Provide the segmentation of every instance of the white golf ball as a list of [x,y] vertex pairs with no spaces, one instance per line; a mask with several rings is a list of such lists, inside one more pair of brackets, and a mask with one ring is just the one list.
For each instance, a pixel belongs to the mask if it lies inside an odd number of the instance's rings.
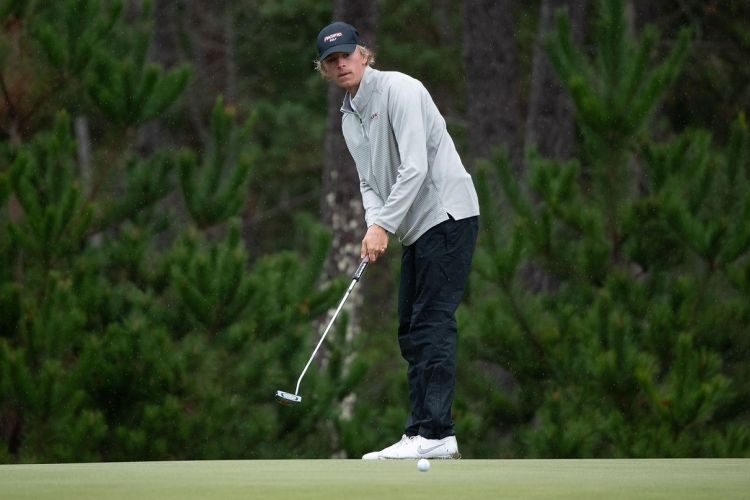
[[427,459],[423,458],[420,458],[417,463],[417,467],[419,471],[424,472],[428,471],[430,467],[430,463]]

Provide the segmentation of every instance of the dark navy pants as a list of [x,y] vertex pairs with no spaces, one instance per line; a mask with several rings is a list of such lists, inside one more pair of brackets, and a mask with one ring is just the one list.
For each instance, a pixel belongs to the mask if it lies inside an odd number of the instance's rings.
[[478,216],[456,221],[452,218],[430,229],[411,245],[403,247],[398,307],[399,321],[398,339],[401,352],[408,364],[407,374],[410,400],[410,412],[405,428],[405,435],[419,435],[432,440],[454,435],[451,408],[455,391],[457,330],[455,313],[465,289],[478,231]]

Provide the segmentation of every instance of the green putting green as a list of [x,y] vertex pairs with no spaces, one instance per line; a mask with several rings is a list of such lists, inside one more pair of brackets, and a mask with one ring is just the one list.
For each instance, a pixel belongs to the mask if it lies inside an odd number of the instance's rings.
[[0,465],[0,500],[26,499],[98,499],[212,499],[379,499],[389,498],[431,499],[569,498],[574,499],[733,499],[750,498],[750,459],[693,459],[671,460],[654,459],[650,460],[478,460],[432,461],[430,471],[418,472],[415,461],[307,460],[156,462],[35,465]]

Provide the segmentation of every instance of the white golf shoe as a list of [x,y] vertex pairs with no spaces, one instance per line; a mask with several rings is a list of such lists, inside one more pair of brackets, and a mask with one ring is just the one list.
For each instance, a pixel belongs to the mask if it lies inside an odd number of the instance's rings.
[[461,457],[458,448],[455,436],[451,436],[441,439],[427,439],[420,436],[410,436],[402,435],[401,440],[383,450],[367,453],[361,459],[366,460],[403,459],[417,459],[421,458],[436,459],[457,459]]
[[379,451],[367,453],[361,458],[364,460],[397,459],[418,459],[419,457],[416,450],[419,439],[419,436],[407,436],[404,434],[398,442]]
[[436,459],[457,459],[461,458],[458,448],[457,441],[455,436],[448,436],[441,439],[429,439],[422,437],[419,438],[416,450],[419,458]]

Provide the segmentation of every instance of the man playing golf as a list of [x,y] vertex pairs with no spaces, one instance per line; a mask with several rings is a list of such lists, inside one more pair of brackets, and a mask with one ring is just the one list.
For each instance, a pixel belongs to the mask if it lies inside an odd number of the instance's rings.
[[374,262],[386,251],[391,233],[403,244],[398,306],[399,323],[398,337],[401,353],[408,365],[410,411],[401,440],[383,450],[365,454],[362,459],[460,458],[451,416],[456,374],[456,351],[457,331],[455,313],[465,288],[477,236],[479,207],[472,179],[465,169],[446,128],[445,122],[424,86],[417,80],[399,72],[382,72],[372,68],[373,53],[364,46],[355,27],[342,22],[334,22],[320,31],[317,40],[318,60],[316,66],[325,77],[347,91],[341,110],[343,135],[358,172],[367,228],[361,247],[361,257]]

